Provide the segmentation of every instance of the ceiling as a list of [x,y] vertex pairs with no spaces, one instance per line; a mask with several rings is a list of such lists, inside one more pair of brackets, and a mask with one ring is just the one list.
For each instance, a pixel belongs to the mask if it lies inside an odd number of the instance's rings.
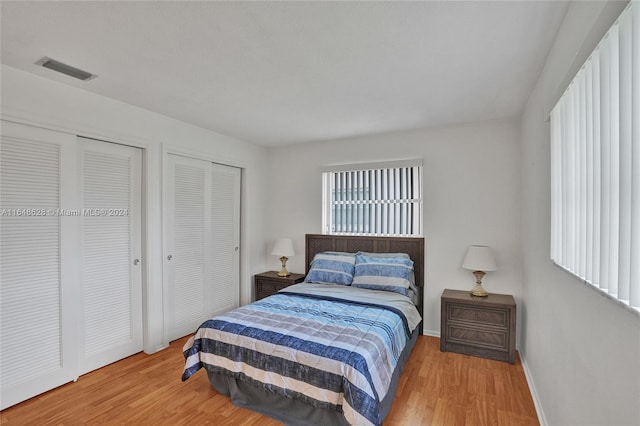
[[[198,126],[264,146],[272,146],[332,139],[515,116],[519,115],[541,71],[568,4],[560,1],[382,2],[242,2],[172,1],[40,2],[3,0],[0,4],[1,20],[1,60],[3,64],[172,117]],[[86,83],[35,65],[43,55],[98,75]]]

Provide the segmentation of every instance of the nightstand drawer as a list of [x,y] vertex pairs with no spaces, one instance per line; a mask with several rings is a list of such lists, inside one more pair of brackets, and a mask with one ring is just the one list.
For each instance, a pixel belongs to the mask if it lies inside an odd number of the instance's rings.
[[448,342],[472,345],[494,349],[508,350],[509,334],[507,330],[501,331],[492,331],[487,329],[467,327],[466,325],[460,326],[456,324],[448,323],[447,330]]
[[269,296],[291,285],[299,283],[304,280],[305,275],[293,273],[285,277],[278,276],[276,271],[269,271],[255,275],[255,301]]
[[447,319],[450,321],[467,321],[476,324],[484,324],[504,328],[508,327],[509,321],[509,311],[505,309],[494,308],[490,309],[485,307],[481,308],[477,308],[467,305],[447,304]]
[[260,299],[268,296],[279,291],[280,290],[290,285],[290,283],[286,282],[275,282],[271,281],[261,280],[259,285],[256,290],[256,299]]

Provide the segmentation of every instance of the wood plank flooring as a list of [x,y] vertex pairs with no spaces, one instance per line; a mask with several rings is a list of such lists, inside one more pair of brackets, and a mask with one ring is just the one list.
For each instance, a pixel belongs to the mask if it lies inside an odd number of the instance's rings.
[[[218,394],[210,387],[205,372],[199,372],[183,384],[180,380],[183,363],[181,350],[186,338],[171,343],[169,348],[152,355],[141,353],[82,376],[76,383],[70,383],[0,412],[0,425],[8,425],[249,425],[272,426],[281,423],[245,409],[235,407],[228,398]],[[515,365],[457,354],[440,352],[438,337],[420,336],[401,378],[394,404],[383,426],[447,425],[539,425],[519,357]]]

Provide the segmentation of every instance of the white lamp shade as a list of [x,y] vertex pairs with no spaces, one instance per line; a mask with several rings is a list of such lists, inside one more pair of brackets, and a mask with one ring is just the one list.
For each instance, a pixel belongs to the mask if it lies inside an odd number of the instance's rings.
[[487,246],[473,245],[468,248],[462,267],[474,271],[495,271],[497,268],[494,254],[491,248]]
[[290,257],[295,255],[295,253],[292,240],[288,238],[282,238],[277,240],[272,250],[271,254],[273,255]]

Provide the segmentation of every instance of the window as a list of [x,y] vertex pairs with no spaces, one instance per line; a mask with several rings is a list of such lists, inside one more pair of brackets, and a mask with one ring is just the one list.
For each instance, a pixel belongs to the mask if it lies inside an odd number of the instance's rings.
[[580,70],[551,113],[551,258],[555,263],[640,313],[640,3],[632,2],[621,15]]
[[422,161],[407,161],[350,165],[325,168],[323,172],[323,231],[328,234],[361,235],[415,236],[421,235],[422,211],[421,180]]

